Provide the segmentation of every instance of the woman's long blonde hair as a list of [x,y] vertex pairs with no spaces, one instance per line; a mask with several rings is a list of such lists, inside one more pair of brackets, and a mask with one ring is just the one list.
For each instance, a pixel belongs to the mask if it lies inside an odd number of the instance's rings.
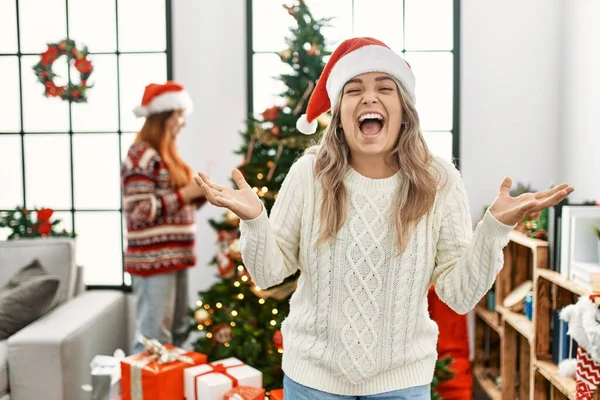
[[[392,166],[397,172],[400,178],[400,183],[393,207],[393,218],[399,253],[403,251],[407,244],[412,230],[419,220],[433,208],[440,178],[432,172],[432,156],[421,133],[418,114],[407,92],[399,81],[394,78],[399,91],[403,114],[403,121],[397,143],[391,154]],[[340,126],[341,122],[340,108],[342,93],[332,112],[332,118],[319,144],[308,149],[307,153],[316,154],[315,175],[321,183],[323,189],[324,197],[321,207],[321,231],[317,243],[324,243],[334,238],[343,225],[347,210],[347,191],[343,181],[350,163],[350,150]]]
[[191,182],[193,178],[193,172],[189,165],[182,160],[177,151],[174,140],[171,138],[166,126],[166,121],[171,115],[178,111],[168,111],[163,113],[153,114],[147,117],[144,124],[138,133],[135,142],[146,142],[159,153],[169,172],[172,184],[175,188],[179,188]]

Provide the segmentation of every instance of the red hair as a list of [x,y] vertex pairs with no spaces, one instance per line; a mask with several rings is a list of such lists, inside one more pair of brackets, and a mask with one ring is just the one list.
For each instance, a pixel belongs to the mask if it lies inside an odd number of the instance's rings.
[[165,126],[168,118],[177,111],[162,112],[164,113],[153,114],[147,117],[144,124],[138,133],[136,138],[136,142],[144,141],[157,150],[170,174],[172,184],[175,188],[179,188],[191,182],[193,178],[193,172],[190,166],[182,160],[177,151],[175,144]]

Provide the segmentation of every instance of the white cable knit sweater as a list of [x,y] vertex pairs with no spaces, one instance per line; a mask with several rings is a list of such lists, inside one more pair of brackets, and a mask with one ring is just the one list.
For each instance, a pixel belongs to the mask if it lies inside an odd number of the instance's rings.
[[508,243],[508,235],[513,227],[501,224],[488,211],[473,233],[465,189],[461,177],[453,165],[439,158],[435,159],[438,169],[447,173],[446,184],[439,190],[433,210],[416,225],[406,249],[400,257],[395,255],[395,231],[391,224],[392,206],[399,180],[398,176],[382,179],[369,179],[350,168],[344,179],[349,198],[346,220],[335,241],[315,248],[319,227],[322,187],[313,174],[315,155],[304,155],[292,167],[283,184],[269,218],[265,211],[256,219],[241,222],[241,248],[244,262],[256,284],[263,288],[274,286],[300,269],[301,273],[297,288],[290,301],[290,312],[281,327],[284,343],[283,370],[288,377],[303,385],[330,393],[345,395],[368,395],[428,384],[432,381],[437,353],[438,328],[428,315],[427,290],[433,283],[439,297],[458,313],[465,313],[472,309],[491,286],[503,262],[502,248]]

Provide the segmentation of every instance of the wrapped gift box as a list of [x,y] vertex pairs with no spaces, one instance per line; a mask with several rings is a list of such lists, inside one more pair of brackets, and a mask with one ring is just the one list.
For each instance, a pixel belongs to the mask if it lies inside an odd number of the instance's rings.
[[227,392],[233,388],[239,386],[248,386],[258,388],[262,388],[262,372],[244,363],[236,358],[233,357],[211,363],[188,368],[184,369],[185,389],[185,400],[222,400]]
[[161,345],[154,340],[153,349],[127,357],[121,361],[121,386],[122,400],[180,400],[184,398],[184,369],[205,363],[207,359],[206,355],[194,352],[188,352],[170,345]]
[[94,357],[90,364],[92,387],[92,400],[115,400],[120,398],[120,380],[121,376],[120,361],[126,356],[120,348],[113,353],[113,356],[98,355]]
[[270,392],[270,400],[284,400],[284,396],[283,389],[275,389]]
[[245,386],[237,386],[226,393],[223,400],[264,400],[265,394],[265,390],[262,388],[253,387]]

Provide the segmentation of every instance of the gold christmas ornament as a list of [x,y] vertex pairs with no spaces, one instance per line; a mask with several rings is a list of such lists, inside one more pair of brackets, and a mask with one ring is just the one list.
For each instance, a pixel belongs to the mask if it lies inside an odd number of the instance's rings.
[[312,44],[308,50],[307,49],[307,54],[310,55],[320,55],[320,50],[316,44]]
[[233,226],[238,226],[240,221],[239,217],[234,213],[232,211],[228,210],[226,214],[226,218],[227,222],[231,224]]
[[240,253],[240,248],[239,239],[234,239],[236,240],[233,240],[229,247],[230,252],[234,254],[231,255],[235,257],[236,253]]
[[194,318],[197,323],[200,324],[204,324],[210,316],[207,310],[201,308],[197,310],[196,310],[194,314]]
[[288,48],[280,52],[279,55],[282,61],[286,62],[291,58],[292,54],[292,50]]

